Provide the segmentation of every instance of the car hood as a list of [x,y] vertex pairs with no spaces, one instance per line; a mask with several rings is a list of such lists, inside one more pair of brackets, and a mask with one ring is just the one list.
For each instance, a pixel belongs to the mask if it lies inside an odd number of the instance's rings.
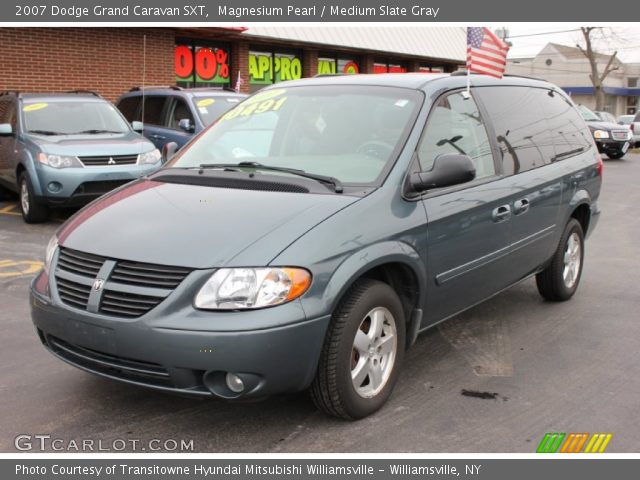
[[98,199],[71,217],[58,231],[59,245],[77,250],[107,257],[149,263],[196,268],[207,268],[227,266],[265,266],[296,239],[333,214],[359,199],[353,196],[330,194],[296,193],[247,190],[167,183],[144,179],[131,183]]
[[588,121],[587,123],[589,127],[593,130],[605,130],[609,131],[614,130],[620,130],[629,129],[629,125],[620,125],[616,123],[600,121]]
[[38,146],[42,152],[49,154],[79,156],[122,155],[129,155],[147,152],[155,148],[151,142],[135,132],[129,132],[122,134],[65,135],[46,136],[33,134],[29,134],[29,140]]

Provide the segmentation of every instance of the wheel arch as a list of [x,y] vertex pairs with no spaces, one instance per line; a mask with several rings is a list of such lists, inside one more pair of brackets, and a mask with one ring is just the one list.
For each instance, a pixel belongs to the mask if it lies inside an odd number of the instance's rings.
[[569,214],[565,221],[565,225],[571,218],[575,218],[580,223],[583,230],[583,233],[586,237],[590,227],[592,210],[591,207],[591,198],[587,190],[582,189],[575,192],[569,204]]
[[388,241],[372,245],[356,252],[346,259],[334,273],[326,286],[324,304],[329,306],[330,311],[334,311],[340,301],[354,283],[363,278],[369,278],[384,282],[391,286],[398,295],[403,305],[407,327],[407,345],[411,345],[415,340],[422,318],[422,306],[425,302],[426,278],[423,260],[415,249],[409,244],[398,241]]
[[42,196],[43,192],[41,187],[40,180],[35,167],[33,157],[29,152],[25,152],[16,166],[15,175],[16,184],[19,192],[20,190],[19,180],[22,173],[26,171],[29,176],[35,196]]

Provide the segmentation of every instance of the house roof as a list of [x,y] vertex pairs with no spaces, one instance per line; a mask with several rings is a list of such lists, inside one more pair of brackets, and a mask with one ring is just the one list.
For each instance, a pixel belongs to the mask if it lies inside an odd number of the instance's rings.
[[406,55],[460,62],[464,62],[466,58],[466,33],[464,28],[458,27],[421,27],[417,26],[387,27],[367,27],[349,26],[348,28],[323,26],[317,27],[306,26],[302,27],[280,26],[270,27],[254,26],[243,32],[242,37],[246,38],[253,37],[262,39],[287,40],[312,44],[321,45],[330,50],[331,46],[349,48],[355,48],[375,52]]
[[[567,59],[575,59],[586,60],[585,56],[579,48],[560,44],[552,43],[548,43],[546,47],[552,47],[556,50],[563,56]],[[595,52],[595,57],[599,63],[607,63],[612,55]],[[615,62],[621,63],[619,59],[616,58]],[[543,49],[538,55],[542,55]]]

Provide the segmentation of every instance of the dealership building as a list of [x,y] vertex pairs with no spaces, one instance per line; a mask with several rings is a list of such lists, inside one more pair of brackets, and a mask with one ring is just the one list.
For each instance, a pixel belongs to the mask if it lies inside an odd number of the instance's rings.
[[315,27],[303,26],[257,27],[166,28],[0,28],[0,55],[4,67],[0,76],[0,90],[14,90],[28,92],[57,92],[81,89],[93,90],[112,100],[135,86],[176,85],[186,87],[239,87],[242,92],[253,92],[269,84],[323,74],[345,73],[421,72],[425,74],[454,71],[464,64],[466,53],[466,33],[461,27]]

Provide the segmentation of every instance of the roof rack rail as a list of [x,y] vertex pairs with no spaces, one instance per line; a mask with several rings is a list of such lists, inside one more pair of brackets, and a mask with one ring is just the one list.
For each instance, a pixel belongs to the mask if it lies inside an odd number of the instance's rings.
[[133,87],[129,90],[130,92],[137,91],[155,89],[164,89],[179,90],[183,90],[183,88],[179,86],[173,85],[156,85],[150,86],[144,85],[146,86],[139,86]]
[[101,95],[94,91],[85,89],[76,89],[65,92],[65,93],[74,94],[87,94],[92,95],[99,98],[102,98]]
[[[503,77],[515,78],[519,78],[535,80],[540,80],[545,81],[541,79],[540,78],[522,75],[512,74],[504,74]],[[466,76],[468,71],[464,70],[458,70],[449,74],[452,76]],[[482,75],[481,73],[471,72],[471,75]]]

